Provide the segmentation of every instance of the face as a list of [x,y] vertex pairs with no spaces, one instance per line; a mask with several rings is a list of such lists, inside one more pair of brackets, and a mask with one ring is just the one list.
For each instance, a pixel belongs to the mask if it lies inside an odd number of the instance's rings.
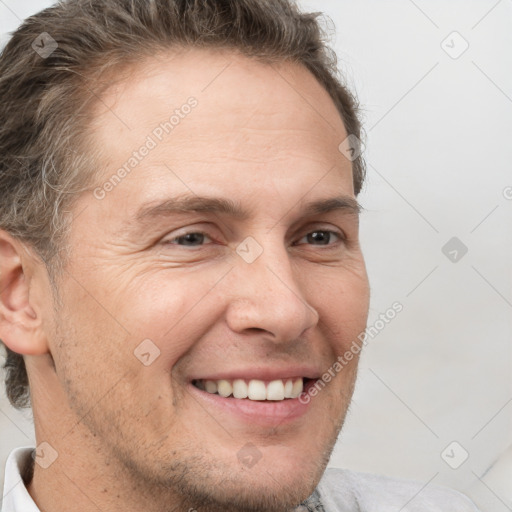
[[356,375],[357,355],[307,400],[296,398],[302,385],[308,391],[351,345],[365,327],[368,308],[368,283],[359,243],[351,164],[337,148],[348,135],[331,99],[310,73],[294,64],[266,65],[229,53],[197,51],[182,57],[158,56],[135,69],[131,76],[110,89],[96,108],[91,138],[100,155],[97,183],[74,205],[69,264],[59,285],[62,304],[50,346],[59,382],[71,413],[80,419],[81,429],[102,449],[84,456],[146,489],[153,488],[198,510],[207,503],[207,510],[282,510],[307,498],[320,479],[344,419]]

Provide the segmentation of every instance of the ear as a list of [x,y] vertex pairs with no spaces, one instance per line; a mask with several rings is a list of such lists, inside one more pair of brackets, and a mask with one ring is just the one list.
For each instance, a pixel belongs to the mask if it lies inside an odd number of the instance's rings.
[[43,310],[42,305],[38,303],[38,297],[43,296],[41,287],[46,286],[43,277],[44,264],[33,257],[31,251],[21,242],[4,231],[0,229],[0,338],[7,347],[18,354],[29,355],[39,355],[49,352],[46,336],[43,330],[42,316]]

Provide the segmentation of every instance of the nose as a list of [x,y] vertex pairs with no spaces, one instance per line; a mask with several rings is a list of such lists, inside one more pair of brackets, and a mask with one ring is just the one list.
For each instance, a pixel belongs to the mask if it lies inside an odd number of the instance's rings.
[[302,336],[305,331],[317,325],[319,318],[318,312],[308,303],[306,295],[299,285],[298,278],[298,269],[294,268],[285,247],[281,247],[272,250],[265,248],[260,256],[250,264],[239,258],[236,264],[236,268],[231,277],[233,284],[228,294],[230,298],[227,313],[227,323],[234,332],[241,333],[250,329],[264,330],[271,335],[272,342],[281,343],[292,342]]

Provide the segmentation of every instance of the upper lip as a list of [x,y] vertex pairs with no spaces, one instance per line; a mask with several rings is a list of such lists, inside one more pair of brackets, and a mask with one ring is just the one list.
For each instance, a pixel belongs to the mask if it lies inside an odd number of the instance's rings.
[[202,374],[191,377],[190,380],[233,380],[237,379],[271,381],[276,380],[302,377],[310,379],[318,378],[321,374],[319,370],[311,366],[300,365],[290,366],[290,365],[279,368],[272,368],[256,367],[253,365],[244,369],[232,369]]

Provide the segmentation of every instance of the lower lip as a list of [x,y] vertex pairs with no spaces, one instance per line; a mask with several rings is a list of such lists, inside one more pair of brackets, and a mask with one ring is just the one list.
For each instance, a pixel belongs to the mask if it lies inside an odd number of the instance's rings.
[[188,386],[189,391],[210,409],[215,408],[216,415],[219,410],[227,412],[252,425],[256,425],[264,427],[274,427],[288,424],[299,419],[307,413],[311,402],[306,403],[302,403],[298,398],[279,401],[255,401],[247,399],[237,399],[233,397],[225,398],[219,395],[206,392],[199,389],[190,383]]

